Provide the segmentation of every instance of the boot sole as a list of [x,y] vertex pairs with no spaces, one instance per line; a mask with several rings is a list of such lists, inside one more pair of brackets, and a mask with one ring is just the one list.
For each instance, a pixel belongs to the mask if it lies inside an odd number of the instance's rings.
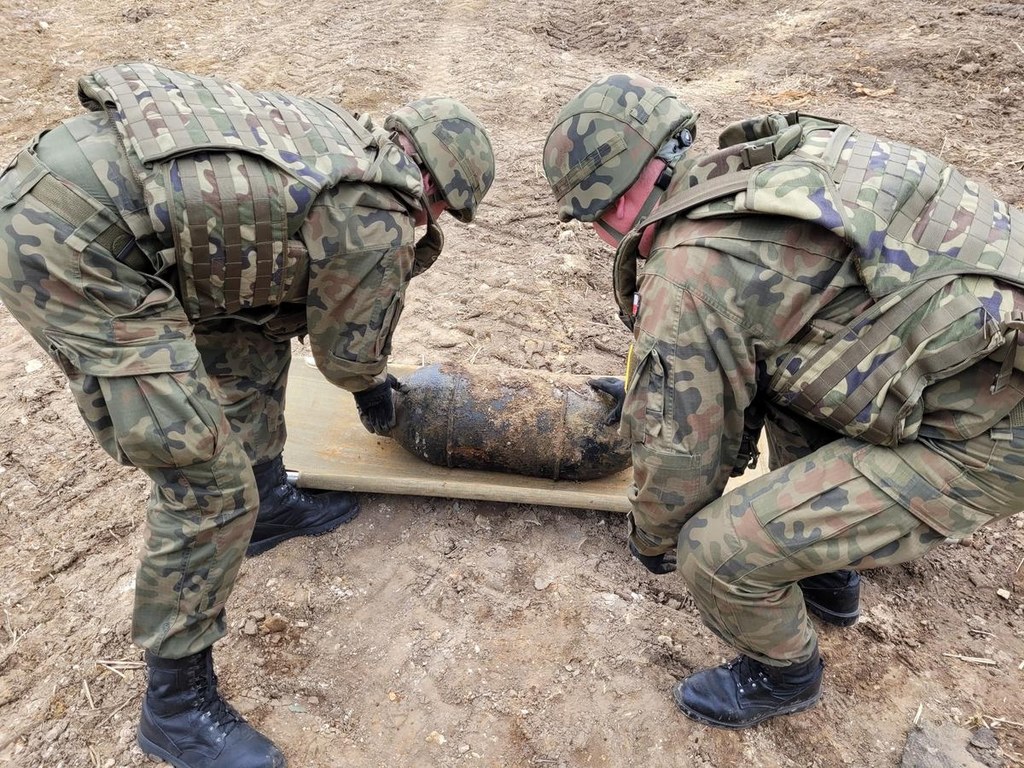
[[678,709],[689,718],[704,724],[715,727],[732,730],[739,730],[757,725],[773,717],[795,714],[811,708],[820,700],[820,690],[812,699],[787,706],[773,712],[765,713],[755,719],[742,723],[737,723],[720,721],[691,709],[680,700],[681,696],[682,681],[673,688],[673,698]]
[[837,612],[826,608],[806,598],[805,596],[804,600],[807,610],[826,623],[836,626],[843,627],[848,627],[853,625],[858,621],[860,613],[860,608],[852,612],[844,613]]
[[195,768],[189,764],[182,762],[147,738],[139,733],[137,737],[138,744],[142,751],[149,757],[161,760],[171,765],[175,768]]
[[249,545],[246,550],[246,556],[251,557],[259,555],[287,540],[301,536],[319,536],[330,532],[336,529],[341,525],[350,521],[357,516],[361,510],[357,507],[351,511],[312,529],[291,530]]

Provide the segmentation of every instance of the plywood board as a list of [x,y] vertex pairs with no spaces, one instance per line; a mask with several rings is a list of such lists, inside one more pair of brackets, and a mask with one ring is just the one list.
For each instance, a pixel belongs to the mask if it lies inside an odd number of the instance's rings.
[[[298,485],[308,488],[400,494],[509,502],[622,512],[630,510],[626,495],[632,476],[631,468],[608,478],[581,482],[548,480],[505,473],[446,468],[430,464],[410,454],[394,441],[368,433],[359,420],[352,395],[327,382],[314,366],[302,359],[295,359],[289,377],[286,410],[288,438],[284,454],[286,468],[298,473]],[[391,370],[400,378],[415,368],[392,366]]]

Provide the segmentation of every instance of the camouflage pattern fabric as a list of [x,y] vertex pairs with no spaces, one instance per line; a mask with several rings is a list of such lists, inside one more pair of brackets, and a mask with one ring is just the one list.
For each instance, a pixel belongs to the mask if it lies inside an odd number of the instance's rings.
[[634,183],[643,168],[670,136],[684,129],[695,135],[698,115],[669,91],[640,76],[615,73],[597,81],[574,96],[558,114],[546,141],[543,159],[544,171],[558,202],[558,216],[564,221],[575,219],[592,222]]
[[476,210],[494,181],[495,163],[493,149],[480,121],[464,104],[447,97],[429,97],[414,101],[398,109],[385,120],[384,129],[400,131],[407,136],[415,148],[418,159],[424,164],[437,185],[450,213],[463,222],[472,222]]
[[[873,304],[841,239],[811,224],[772,217],[749,217],[738,219],[677,219],[658,230],[651,255],[643,265],[634,349],[635,371],[628,385],[622,429],[633,442],[635,486],[633,496],[634,543],[648,555],[671,549],[684,522],[723,491],[741,441],[744,413],[756,394],[757,363],[772,357],[799,333],[844,326]],[[1001,366],[996,360],[983,360],[931,386],[922,392],[919,435],[940,440],[964,440],[981,436],[1012,415],[1024,394],[1024,379],[1015,374],[1006,388],[994,393],[990,384]],[[952,289],[982,298],[995,317],[1011,317],[1024,308],[1024,294],[1018,289],[987,278],[971,276],[954,280]],[[884,483],[884,467],[864,470]]]
[[[634,371],[628,384],[622,428],[633,444],[631,539],[644,554],[658,554],[678,545],[680,567],[709,626],[733,645],[767,663],[805,660],[814,641],[794,582],[805,576],[849,567],[866,568],[916,556],[949,536],[962,537],[989,521],[1019,511],[1024,499],[1019,402],[1024,395],[1021,377],[1015,375],[1001,392],[990,388],[1001,362],[987,358],[924,389],[917,440],[890,449],[847,438],[825,445],[843,435],[778,405],[769,410],[773,473],[722,497],[743,436],[744,413],[756,395],[758,362],[768,360],[799,334],[845,326],[873,305],[841,238],[810,223],[773,217],[746,217],[737,219],[677,219],[660,227],[640,276]],[[1024,308],[1021,290],[985,277],[956,278],[949,289],[981,298],[996,318],[1009,318]],[[793,465],[783,463],[802,451],[811,453]],[[788,424],[792,439],[776,427]]]
[[252,92],[236,84],[137,62],[101,69],[79,79],[79,96],[88,108],[107,111],[123,139],[133,170],[145,187],[152,227],[167,255],[177,262],[184,306],[190,318],[201,319],[279,303],[306,256],[301,238],[294,237],[321,191],[349,181],[387,189],[409,217],[420,204],[423,183],[417,166],[383,133],[334,104],[273,92]]
[[[133,639],[162,657],[181,657],[208,646],[225,632],[223,610],[248,541],[258,504],[249,458],[231,430],[201,362],[190,325],[172,289],[162,280],[125,264],[97,243],[84,240],[76,228],[38,198],[39,184],[20,183],[20,173],[7,173],[0,181],[0,299],[65,372],[81,413],[102,447],[120,463],[138,467],[153,480],[144,544],[137,576]],[[81,141],[99,172],[88,182],[107,185],[107,196],[137,198],[141,191],[124,174],[116,173],[116,136],[103,119],[89,117],[71,127],[81,136],[89,125],[95,132]],[[146,263],[132,243],[120,256],[126,262]]]
[[270,338],[261,327],[231,319],[199,323],[195,329],[195,341],[214,396],[221,405],[233,438],[239,441],[252,466],[263,463],[282,455],[287,435],[284,414],[287,376],[292,357],[290,340]]
[[186,311],[175,274],[180,265],[154,227],[156,199],[138,178],[139,159],[125,155],[119,133],[105,112],[75,116],[32,140],[0,177],[0,300],[64,371],[83,417],[104,449],[120,463],[140,468],[153,482],[137,579],[133,632],[136,642],[162,657],[182,657],[210,645],[225,632],[224,608],[245,552],[259,504],[251,466],[280,455],[286,436],[283,412],[291,337],[307,334],[320,369],[336,384],[357,392],[385,379],[391,337],[413,269],[414,223],[406,200],[386,186],[344,182],[324,189],[311,201],[296,230],[301,249],[288,248],[289,257],[275,265],[276,293],[264,303],[195,319]]
[[[965,441],[935,441],[924,439],[893,449],[869,445],[851,438],[838,439],[789,464],[782,457],[781,468],[753,480],[699,510],[681,529],[678,548],[679,571],[686,581],[706,624],[724,641],[765,664],[780,666],[809,659],[818,640],[807,614],[797,580],[845,568],[861,570],[897,564],[920,556],[944,542],[947,534],[963,535],[982,525],[1018,512],[1024,493],[1024,430],[1004,424],[988,434]],[[909,503],[934,517],[936,508],[957,508],[942,516],[954,524],[941,531],[905,506]],[[787,439],[776,434],[775,445]],[[814,443],[796,436],[799,443]]]
[[[977,274],[1024,286],[1024,215],[938,159],[916,148],[881,140],[847,126],[795,115],[757,118],[726,129],[721,139],[724,150],[682,162],[660,210],[642,226],[682,213],[690,217],[754,214],[779,215],[812,222],[846,240],[866,289],[877,302],[846,325],[819,325],[795,338],[767,363],[773,376],[768,390],[774,399],[846,434],[890,446],[913,439],[921,421],[920,393],[931,382],[940,381],[997,352],[1006,363],[989,384],[1000,390],[1012,374],[1021,315],[994,313],[988,298],[953,283],[954,276]],[[631,265],[638,233],[625,239],[616,256],[616,294],[620,308],[632,302]],[[730,143],[770,129],[779,131],[733,147]]]

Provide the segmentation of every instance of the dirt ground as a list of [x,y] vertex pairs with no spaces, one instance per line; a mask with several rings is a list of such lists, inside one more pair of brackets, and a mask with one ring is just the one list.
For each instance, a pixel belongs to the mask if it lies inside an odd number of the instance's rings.
[[[291,542],[246,563],[229,605],[230,634],[215,649],[223,691],[302,768],[349,766],[1007,766],[1024,764],[1024,519],[1019,516],[912,564],[865,574],[865,616],[854,629],[821,631],[827,666],[824,699],[813,711],[738,733],[709,730],[678,715],[668,693],[673,681],[732,653],[703,627],[680,578],[651,576],[625,554],[623,519],[613,513],[371,494],[359,519],[328,536]],[[697,148],[712,149],[718,130],[734,119],[775,109],[830,115],[937,152],[1018,205],[1024,204],[1024,4],[898,0],[693,1],[675,6],[651,0],[463,0],[292,2],[280,0],[2,0],[0,12],[0,163],[40,129],[78,111],[74,88],[78,75],[116,60],[140,58],[265,88],[327,96],[380,116],[418,95],[445,93],[466,101],[489,126],[497,154],[497,179],[474,225],[447,224],[448,246],[437,266],[413,284],[394,348],[400,362],[466,361],[591,374],[621,373],[628,337],[612,310],[609,252],[588,229],[558,222],[541,168],[540,151],[553,115],[574,92],[607,71],[635,71],[673,86],[702,113]],[[134,566],[148,490],[143,475],[116,465],[92,441],[55,366],[0,306],[0,764],[42,768],[150,765],[133,742],[143,680],[129,631]]]

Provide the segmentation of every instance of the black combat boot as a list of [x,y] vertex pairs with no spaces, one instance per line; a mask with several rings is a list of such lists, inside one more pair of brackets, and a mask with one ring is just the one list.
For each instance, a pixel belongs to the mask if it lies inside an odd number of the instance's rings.
[[358,501],[353,494],[342,492],[324,492],[312,494],[298,489],[288,481],[282,458],[280,457],[253,467],[260,500],[260,506],[254,529],[246,552],[248,556],[258,555],[286,540],[296,536],[324,534],[355,518],[359,511]]
[[843,570],[814,576],[800,580],[798,584],[802,591],[807,610],[829,624],[846,627],[856,623],[860,613],[860,588],[861,580],[858,571]]
[[763,664],[747,656],[742,656],[718,667],[702,670],[679,682],[673,687],[673,696],[679,709],[690,718],[713,726],[735,729],[752,726],[770,717],[798,712],[810,708],[819,699],[823,665],[816,646],[813,655],[808,661],[784,667],[774,667]]
[[207,649],[181,659],[163,659],[146,653],[148,680],[138,732],[138,744],[147,755],[160,758],[176,768],[285,768],[285,758],[273,743],[247,723],[218,693],[216,676],[213,670],[211,649]]

